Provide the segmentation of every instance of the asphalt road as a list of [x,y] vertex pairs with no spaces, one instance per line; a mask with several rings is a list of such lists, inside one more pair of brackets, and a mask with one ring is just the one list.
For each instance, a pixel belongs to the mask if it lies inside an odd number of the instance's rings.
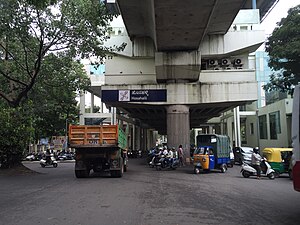
[[34,174],[12,175],[4,175],[0,173],[0,225],[34,225],[38,224],[49,225],[120,225],[124,224],[133,225],[171,225],[218,224],[232,225],[241,224],[245,225],[270,224],[299,225],[300,205],[300,193],[293,191],[292,182],[286,177],[278,178],[271,180],[265,177],[260,180],[253,178],[243,178],[239,172],[241,166],[235,166],[223,174],[218,171],[197,175],[193,173],[192,167],[179,168],[174,171],[157,171],[146,166],[145,159],[130,159],[128,172],[124,174],[123,178],[111,178],[105,174],[95,174],[89,179],[76,179],[74,175],[74,163],[60,163],[57,168],[41,168],[37,162],[23,164],[29,168],[39,173]]

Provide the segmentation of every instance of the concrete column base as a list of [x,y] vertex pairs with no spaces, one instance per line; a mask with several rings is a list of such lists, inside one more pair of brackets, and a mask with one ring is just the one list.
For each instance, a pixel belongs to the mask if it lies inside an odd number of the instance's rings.
[[165,107],[167,108],[167,138],[168,146],[171,147],[175,147],[176,151],[180,145],[184,146],[183,147],[184,153],[186,161],[188,164],[190,161],[190,126],[189,111],[189,107],[185,105],[173,105]]

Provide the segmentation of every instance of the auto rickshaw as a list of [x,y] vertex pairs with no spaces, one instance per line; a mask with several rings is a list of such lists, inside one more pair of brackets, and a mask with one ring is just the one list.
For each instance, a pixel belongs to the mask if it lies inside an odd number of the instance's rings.
[[230,149],[229,140],[228,136],[223,135],[209,134],[202,134],[197,136],[197,147],[193,155],[194,173],[199,174],[201,169],[204,171],[209,171],[213,169],[220,169],[222,173],[226,172],[227,168],[227,164],[230,163]]
[[291,169],[290,164],[292,153],[292,148],[264,148],[262,154],[263,152],[263,157],[265,157],[273,170],[275,171],[275,176],[278,177],[281,175],[279,174],[288,173],[291,178]]

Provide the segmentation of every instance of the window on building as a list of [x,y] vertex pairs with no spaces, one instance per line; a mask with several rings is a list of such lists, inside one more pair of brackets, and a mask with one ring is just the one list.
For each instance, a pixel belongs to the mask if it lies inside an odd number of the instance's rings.
[[246,111],[246,105],[240,105],[239,108],[240,111]]
[[227,124],[227,122],[226,122],[224,123],[223,124],[223,133],[226,135],[228,135]]
[[261,115],[263,116],[259,116],[259,127],[260,135],[260,139],[267,139],[267,116],[265,115]]
[[278,139],[277,134],[280,134],[281,133],[280,116],[280,112],[278,111],[274,112],[273,112],[269,114],[269,116],[270,124],[269,122],[270,128],[270,138],[273,139]]
[[250,135],[253,135],[254,133],[254,123],[250,123]]
[[243,144],[247,144],[247,140],[246,125],[246,118],[241,118],[240,123],[241,140],[242,145]]

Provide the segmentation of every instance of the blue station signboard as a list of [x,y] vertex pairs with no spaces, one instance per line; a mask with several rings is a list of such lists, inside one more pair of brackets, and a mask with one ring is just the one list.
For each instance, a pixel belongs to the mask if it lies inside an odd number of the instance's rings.
[[102,102],[166,102],[167,100],[167,90],[165,89],[159,89],[161,90],[153,89],[150,89],[146,90],[102,90]]

